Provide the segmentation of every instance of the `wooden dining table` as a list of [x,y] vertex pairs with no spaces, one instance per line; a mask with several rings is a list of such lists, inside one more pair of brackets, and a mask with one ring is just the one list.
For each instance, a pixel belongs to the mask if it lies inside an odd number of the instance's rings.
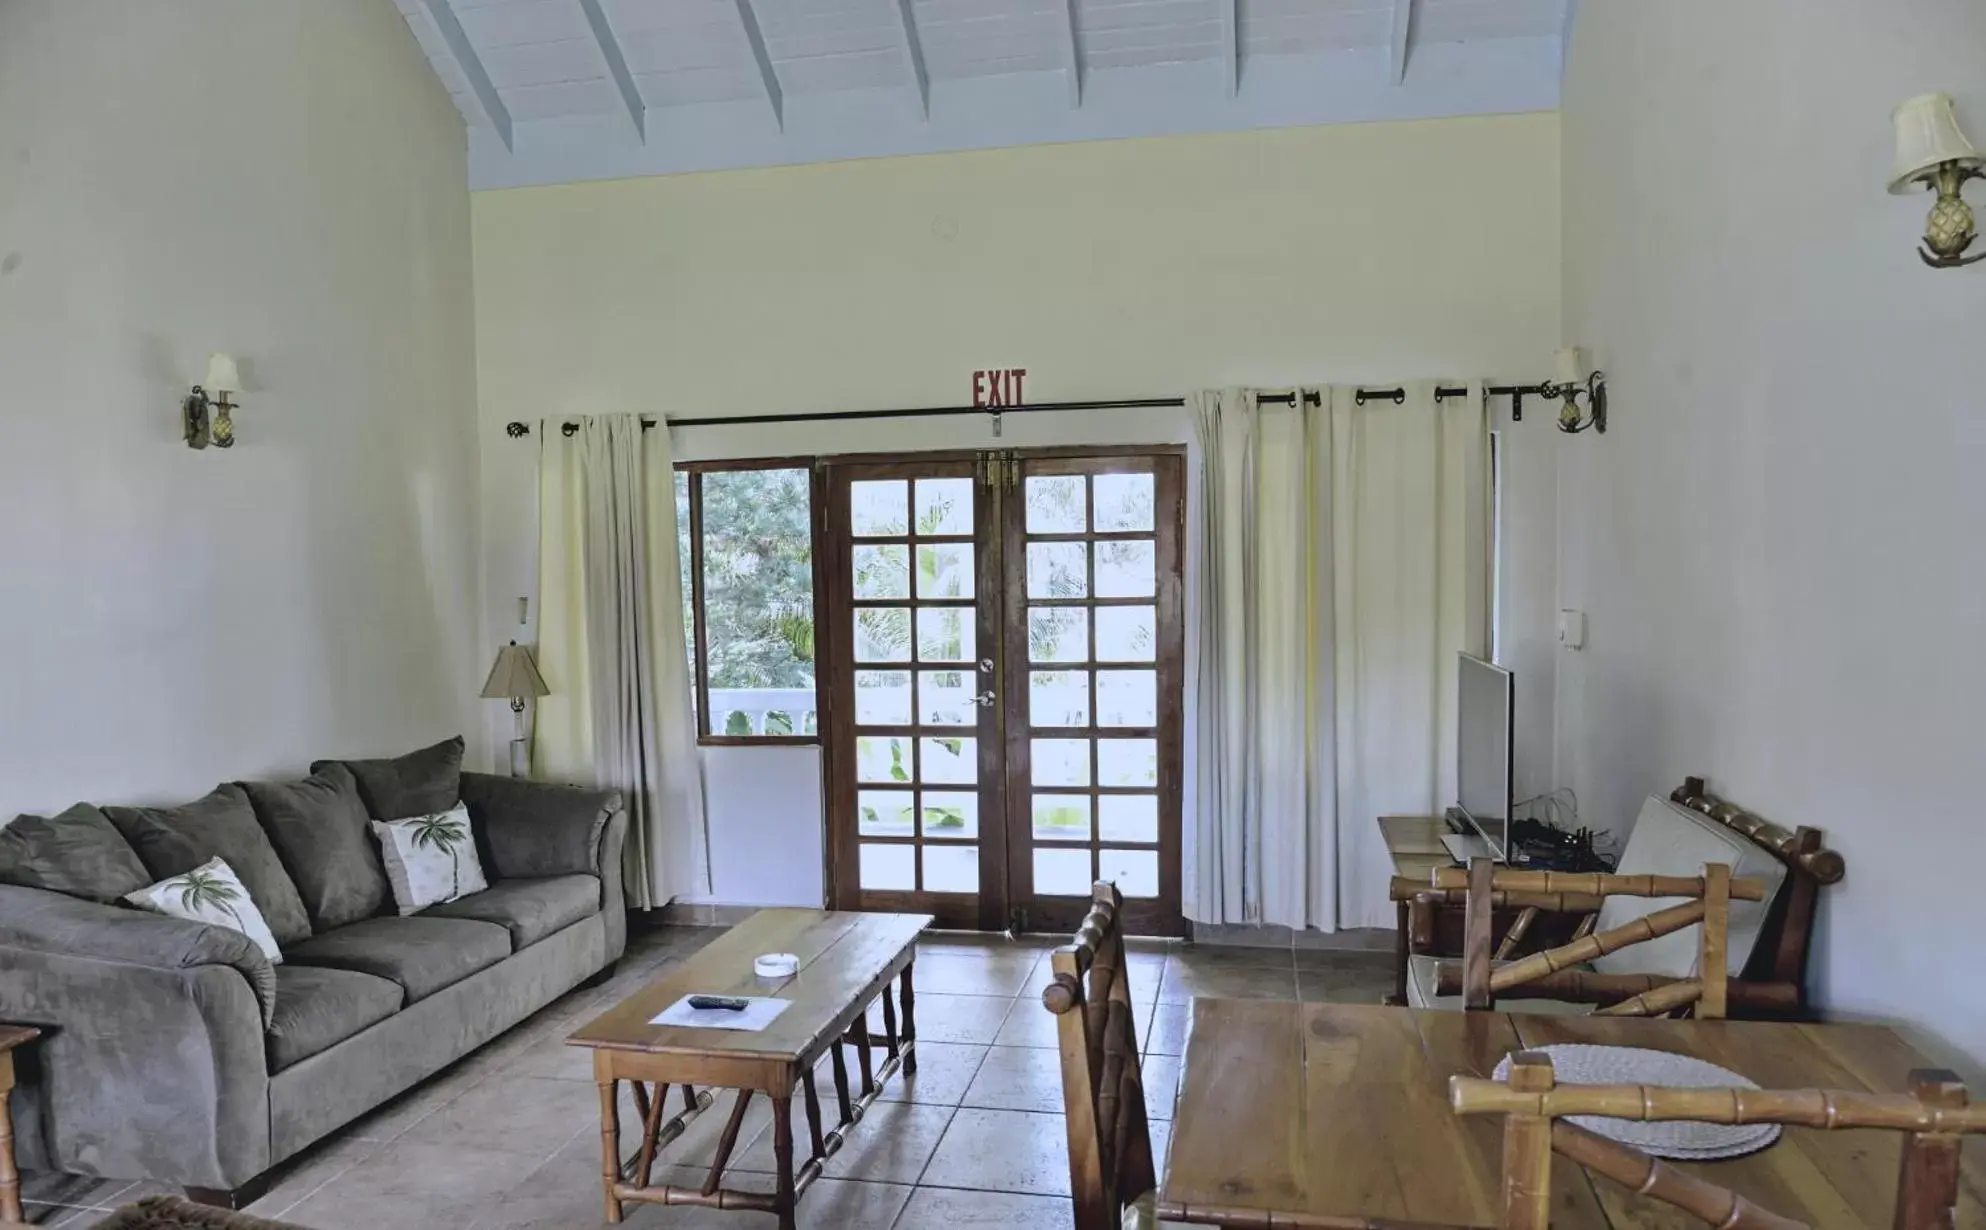
[[[1621,1045],[1686,1054],[1731,1069],[1767,1088],[1907,1092],[1910,1070],[1937,1066],[1887,1026],[1537,1015],[1243,1000],[1195,999],[1159,1203],[1172,1219],[1237,1227],[1348,1227],[1376,1221],[1493,1228],[1499,1224],[1502,1123],[1496,1116],[1457,1117],[1448,1106],[1448,1080],[1454,1074],[1488,1077],[1506,1053],[1558,1043]],[[1743,1158],[1679,1165],[1781,1214],[1823,1229],[1891,1226],[1904,1136],[1899,1132],[1786,1128],[1778,1143]],[[1552,1227],[1642,1229],[1701,1225],[1680,1212],[1564,1162],[1553,1168]],[[1986,1141],[1970,1136],[1965,1145],[1957,1226],[1986,1229]]]

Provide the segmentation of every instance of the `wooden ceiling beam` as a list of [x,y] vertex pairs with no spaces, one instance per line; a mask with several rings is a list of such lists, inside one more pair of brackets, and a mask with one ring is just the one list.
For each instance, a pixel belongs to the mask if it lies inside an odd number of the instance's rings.
[[927,66],[911,0],[896,0],[900,22],[903,44],[909,68],[913,76],[920,107],[920,114],[927,120],[930,115],[930,90]]
[[495,131],[507,151],[514,151],[511,117],[478,54],[469,41],[447,0],[423,0],[424,6],[435,26],[446,51],[453,59],[486,123]]
[[1241,51],[1239,35],[1240,0],[1223,0],[1221,7],[1223,64],[1227,97],[1237,97],[1241,72]]
[[614,84],[632,123],[638,139],[645,143],[646,104],[628,67],[622,50],[599,0],[577,0],[601,55],[607,74]]
[[783,92],[775,67],[770,57],[758,18],[753,7],[753,0],[735,0],[738,16],[759,73],[764,91],[773,112],[777,124],[783,132],[784,124]]
[[1393,0],[1393,8],[1390,47],[1390,82],[1395,85],[1403,84],[1409,61],[1412,34],[1417,14],[1418,0]]
[[1063,36],[1062,56],[1067,77],[1072,109],[1081,107],[1083,93],[1083,61],[1077,8],[1078,0],[1064,0],[1066,21],[1059,23]]

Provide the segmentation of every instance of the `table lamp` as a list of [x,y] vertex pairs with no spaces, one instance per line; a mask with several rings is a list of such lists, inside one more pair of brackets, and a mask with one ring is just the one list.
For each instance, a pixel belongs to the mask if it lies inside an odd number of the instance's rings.
[[530,770],[530,739],[525,719],[526,701],[549,695],[550,690],[537,668],[528,648],[513,642],[500,649],[481,694],[484,699],[508,699],[515,717],[516,733],[510,744],[510,770],[513,777],[528,777]]

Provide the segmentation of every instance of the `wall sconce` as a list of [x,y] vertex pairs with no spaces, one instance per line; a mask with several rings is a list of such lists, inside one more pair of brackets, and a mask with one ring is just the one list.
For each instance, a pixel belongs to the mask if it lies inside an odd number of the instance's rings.
[[182,406],[185,438],[189,448],[204,449],[210,444],[218,448],[231,448],[234,443],[233,410],[238,406],[231,398],[241,391],[236,361],[230,355],[215,353],[210,356],[205,382],[192,387]]
[[1986,156],[1969,142],[1957,124],[1952,97],[1944,94],[1926,94],[1902,103],[1894,112],[1898,146],[1897,159],[1888,188],[1893,195],[1904,195],[1923,185],[1935,190],[1938,198],[1927,220],[1920,258],[1933,268],[1957,268],[1986,260],[1986,251],[1967,258],[1963,255],[1978,234],[1974,215],[1962,196],[1963,185],[1972,178],[1986,178]]
[[[1562,432],[1573,435],[1592,428],[1603,434],[1607,431],[1607,393],[1604,373],[1587,368],[1587,356],[1581,347],[1571,347],[1557,352],[1557,382],[1545,385],[1542,390],[1545,396],[1562,398],[1562,406],[1556,423]],[[1586,411],[1583,415],[1578,404],[1582,395],[1586,400]]]

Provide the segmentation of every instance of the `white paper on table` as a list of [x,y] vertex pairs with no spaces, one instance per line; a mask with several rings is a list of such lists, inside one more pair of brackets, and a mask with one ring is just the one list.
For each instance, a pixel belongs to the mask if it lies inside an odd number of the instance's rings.
[[752,1032],[763,1031],[790,1006],[791,1000],[772,998],[743,997],[746,1006],[742,1012],[723,1009],[698,1009],[690,1005],[689,996],[685,996],[651,1019],[651,1025],[699,1028],[708,1028]]

